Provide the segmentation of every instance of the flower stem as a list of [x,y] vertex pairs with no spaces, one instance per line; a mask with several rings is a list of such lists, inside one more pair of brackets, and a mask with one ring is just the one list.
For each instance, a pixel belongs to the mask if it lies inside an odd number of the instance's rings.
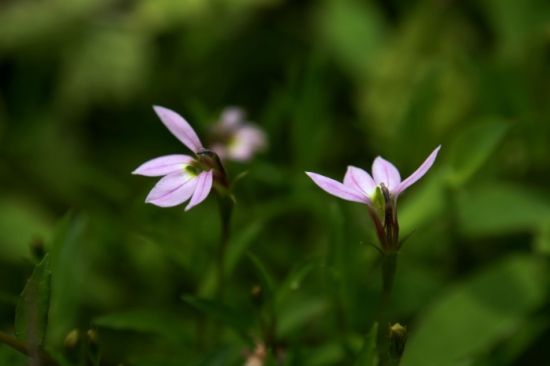
[[221,227],[220,240],[217,255],[217,273],[218,277],[217,290],[218,301],[223,302],[224,298],[225,280],[225,267],[227,247],[230,237],[230,227],[233,208],[233,202],[230,197],[219,195],[218,197],[218,201],[220,216]]
[[379,328],[377,339],[377,346],[380,366],[386,366],[398,364],[399,360],[396,362],[392,358],[390,354],[389,339],[389,327],[388,310],[391,300],[391,294],[393,287],[395,275],[397,267],[397,252],[384,252],[382,255],[382,264],[381,268],[382,272],[382,286],[380,306],[377,322],[378,322]]

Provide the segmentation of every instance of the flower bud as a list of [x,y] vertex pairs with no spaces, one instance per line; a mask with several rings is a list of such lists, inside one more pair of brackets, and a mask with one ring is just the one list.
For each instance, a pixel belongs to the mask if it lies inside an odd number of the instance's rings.
[[72,329],[66,336],[64,342],[65,347],[68,349],[73,349],[77,347],[80,342],[80,331],[77,329]]
[[259,285],[254,285],[251,289],[250,293],[253,303],[257,306],[261,306],[263,303],[264,298],[263,297],[263,290],[261,286]]
[[94,329],[89,329],[86,333],[87,336],[90,344],[97,345],[99,341],[99,339],[97,331]]
[[400,359],[404,351],[405,346],[407,338],[407,328],[398,323],[396,323],[390,326],[389,333],[389,340],[390,338],[389,350],[390,356],[395,359]]

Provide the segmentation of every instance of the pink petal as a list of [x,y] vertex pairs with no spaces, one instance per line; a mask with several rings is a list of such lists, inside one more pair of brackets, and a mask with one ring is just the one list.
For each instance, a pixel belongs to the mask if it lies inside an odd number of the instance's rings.
[[265,149],[267,145],[267,140],[263,131],[255,126],[247,125],[238,129],[233,136],[233,140],[228,147],[228,157],[233,160],[238,161],[247,161],[251,159],[255,153]]
[[225,127],[230,128],[238,127],[239,124],[241,124],[244,118],[244,112],[241,108],[237,107],[227,107],[222,111],[221,118],[221,122],[220,120],[221,125]]
[[146,202],[160,198],[174,191],[193,178],[193,176],[183,171],[174,172],[165,176],[159,180],[153,188],[149,193],[146,199]]
[[372,170],[373,178],[377,185],[384,183],[389,190],[391,191],[398,186],[401,181],[400,175],[398,170],[393,164],[379,156],[373,162]]
[[358,191],[330,178],[315,173],[309,172],[305,173],[322,189],[328,193],[335,196],[345,200],[356,202],[365,203],[369,203],[370,201]]
[[173,173],[162,178],[154,187],[146,198],[146,202],[161,207],[171,207],[179,205],[189,199],[193,193],[195,189],[197,181],[196,177],[188,174],[177,173]]
[[184,118],[172,110],[158,106],[153,106],[154,110],[163,123],[173,135],[179,139],[182,143],[195,153],[202,149],[202,144],[194,130]]
[[365,194],[367,196],[371,196],[374,192],[376,188],[376,184],[372,177],[368,173],[362,169],[352,166],[348,166],[347,171],[344,178],[344,185],[345,185]]
[[206,198],[211,190],[213,182],[213,170],[206,171],[208,172],[203,172],[198,175],[196,187],[192,197],[189,203],[185,209],[187,211],[199,204]]
[[442,145],[439,145],[428,157],[415,172],[414,172],[396,187],[394,194],[397,195],[399,194],[423,177],[433,164]]
[[162,176],[181,170],[185,165],[190,163],[193,159],[193,158],[187,155],[167,155],[150,160],[144,163],[132,172],[132,174],[147,176]]

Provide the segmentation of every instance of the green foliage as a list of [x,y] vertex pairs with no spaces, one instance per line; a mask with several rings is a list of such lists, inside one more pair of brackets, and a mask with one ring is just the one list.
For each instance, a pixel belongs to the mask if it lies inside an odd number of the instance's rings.
[[550,218],[550,203],[545,196],[535,191],[528,191],[514,185],[500,183],[496,183],[491,186],[481,186],[460,196],[458,204],[459,222],[461,228],[465,235],[472,236],[481,236],[493,234],[501,234],[528,231],[532,232],[544,227]]
[[376,340],[378,332],[378,324],[375,323],[371,329],[365,337],[363,341],[364,342],[356,361],[354,365],[357,366],[373,366],[377,365]]
[[229,326],[241,336],[246,341],[250,344],[254,344],[253,343],[247,332],[251,319],[236,309],[212,300],[206,299],[202,299],[187,295],[182,297],[186,303],[203,312],[208,316],[217,321],[219,321]]
[[499,120],[487,118],[473,125],[459,135],[454,145],[450,149],[449,156],[450,184],[459,187],[465,184],[483,165],[489,158],[503,138],[509,125]]
[[547,278],[547,273],[538,260],[531,257],[519,256],[512,256],[495,264],[442,294],[421,316],[419,323],[412,333],[402,365],[456,365],[485,352],[493,347],[499,341],[514,334],[529,313],[541,306],[545,299],[545,293],[549,284],[547,280],[539,280]]

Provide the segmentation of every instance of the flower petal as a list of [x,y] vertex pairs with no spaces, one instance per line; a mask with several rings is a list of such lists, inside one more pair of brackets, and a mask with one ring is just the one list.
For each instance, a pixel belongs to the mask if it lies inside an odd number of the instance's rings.
[[147,176],[162,176],[181,170],[185,165],[190,163],[193,159],[193,158],[187,155],[178,155],[174,154],[160,157],[150,160],[144,163],[132,172],[132,174]]
[[237,130],[234,134],[232,140],[228,146],[228,157],[233,160],[242,162],[250,160],[256,152],[264,150],[267,145],[267,140],[265,134],[261,129],[251,125],[245,125]]
[[345,200],[356,202],[365,203],[370,203],[367,197],[364,196],[358,191],[330,178],[315,173],[309,172],[305,173],[322,189],[328,193],[335,196]]
[[372,170],[373,178],[377,185],[384,183],[389,190],[391,191],[398,186],[401,181],[400,174],[397,168],[393,164],[379,156],[373,162]]
[[423,177],[433,164],[442,145],[439,145],[428,157],[420,166],[420,167],[402,182],[396,187],[394,194],[398,195],[409,187]]
[[146,202],[161,207],[171,207],[176,206],[184,202],[191,197],[195,189],[197,180],[196,177],[188,174],[177,173],[173,173],[162,178],[154,187],[146,198]]
[[167,175],[160,179],[149,193],[146,199],[146,202],[160,198],[172,192],[177,189],[184,184],[189,180],[194,177],[188,174],[183,171],[179,172],[175,172]]
[[370,197],[374,192],[376,188],[376,184],[370,174],[364,170],[357,167],[352,166],[348,166],[347,171],[344,178],[344,185],[345,185],[361,192]]
[[225,127],[230,128],[235,128],[239,126],[243,122],[244,118],[244,112],[241,108],[237,107],[227,107],[222,111],[221,116],[220,124]]
[[213,170],[208,170],[210,171],[203,172],[198,175],[196,187],[192,197],[189,203],[185,209],[187,211],[199,204],[205,199],[206,199],[212,187],[213,181]]
[[194,130],[184,118],[172,110],[158,106],[153,106],[156,113],[168,130],[193,152],[196,153],[203,148],[202,144]]

